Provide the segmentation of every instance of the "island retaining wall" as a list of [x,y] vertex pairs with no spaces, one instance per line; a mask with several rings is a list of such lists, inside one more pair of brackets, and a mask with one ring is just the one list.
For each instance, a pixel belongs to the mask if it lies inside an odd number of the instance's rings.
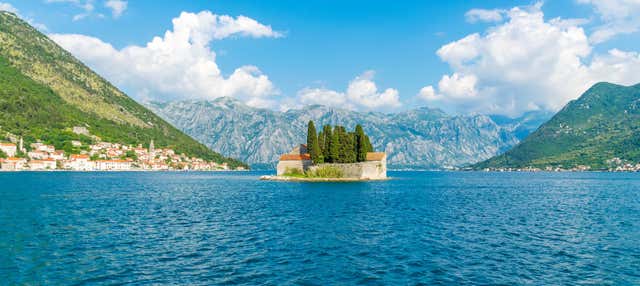
[[314,165],[308,168],[313,171],[319,168],[326,167],[332,167],[341,170],[344,178],[353,178],[374,180],[387,179],[386,160],[381,161],[370,161],[355,163],[336,164],[330,163]]

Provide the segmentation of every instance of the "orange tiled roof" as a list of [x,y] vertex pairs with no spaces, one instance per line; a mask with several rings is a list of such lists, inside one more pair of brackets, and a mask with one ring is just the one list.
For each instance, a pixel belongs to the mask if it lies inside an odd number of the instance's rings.
[[73,159],[88,159],[90,158],[89,155],[83,154],[72,154],[70,158]]
[[386,153],[382,152],[368,152],[366,156],[366,161],[381,161],[386,155]]
[[32,160],[31,163],[38,163],[51,162],[55,162],[55,160],[53,159],[44,159],[40,160]]
[[294,155],[296,154],[285,154],[280,156],[280,161],[294,161],[311,160],[311,158],[310,154]]
[[8,146],[15,147],[16,145],[12,143],[0,143],[0,146]]

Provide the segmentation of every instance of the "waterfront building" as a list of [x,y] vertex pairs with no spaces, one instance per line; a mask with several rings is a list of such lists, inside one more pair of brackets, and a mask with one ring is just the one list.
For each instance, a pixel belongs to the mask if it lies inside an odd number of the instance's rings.
[[71,155],[69,160],[64,162],[64,168],[67,169],[79,171],[87,171],[94,170],[95,168],[95,162],[90,161],[90,159],[89,155],[83,154],[74,154],[72,155]]
[[17,171],[22,170],[24,169],[27,162],[27,160],[23,158],[10,157],[5,159],[0,159],[0,169],[4,171]]
[[307,150],[307,144],[300,144],[293,149],[288,153],[281,155],[279,161],[277,165],[277,175],[281,175],[285,174],[288,170],[292,170],[296,169],[302,172],[306,171],[312,164],[311,157]]
[[132,166],[132,162],[127,160],[97,160],[99,161],[95,161],[95,168],[96,170],[105,171],[120,171],[131,170]]
[[37,160],[33,160],[29,161],[28,165],[30,170],[52,170],[56,169],[56,160],[49,158],[50,159]]
[[17,147],[15,144],[11,143],[0,143],[0,150],[2,150],[7,156],[8,157],[12,157],[16,156],[17,151]]

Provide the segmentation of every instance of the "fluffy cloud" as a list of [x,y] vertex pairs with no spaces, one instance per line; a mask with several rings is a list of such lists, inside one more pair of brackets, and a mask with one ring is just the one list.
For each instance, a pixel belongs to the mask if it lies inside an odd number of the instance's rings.
[[252,19],[242,16],[235,18],[205,11],[196,14],[183,12],[179,17],[173,19],[173,29],[166,32],[163,37],[156,37],[144,46],[129,46],[119,50],[97,38],[82,35],[68,34],[54,34],[49,36],[55,41],[108,79],[131,93],[134,97],[144,100],[167,100],[191,98],[196,99],[210,99],[226,96],[236,97],[254,106],[267,107],[274,104],[272,97],[279,92],[269,79],[257,67],[249,65],[237,68],[228,76],[224,76],[216,63],[216,55],[210,46],[212,42],[233,36],[264,37],[280,37],[279,33]]
[[424,87],[418,96],[436,105],[452,111],[463,112],[497,113],[515,115],[528,110],[542,109],[557,110],[570,100],[577,97],[593,84],[600,81],[609,81],[621,84],[634,84],[640,81],[640,59],[637,53],[612,50],[606,54],[593,54],[593,47],[584,31],[579,25],[584,21],[555,19],[546,22],[540,4],[529,7],[516,7],[506,13],[507,21],[497,26],[489,28],[484,34],[473,34],[445,45],[438,50],[437,55],[450,66],[453,71],[452,75],[444,75],[438,83],[438,91],[431,86]]
[[353,80],[348,85],[346,92],[340,92],[323,88],[304,88],[298,92],[298,96],[301,103],[306,104],[319,104],[336,107],[358,110],[363,110],[367,111],[371,110],[388,111],[401,106],[397,89],[388,88],[379,93],[376,83],[372,80],[375,74],[373,71],[367,71]]
[[18,12],[18,10],[9,3],[0,2],[0,11],[5,11],[17,14]]
[[497,9],[488,10],[484,9],[473,9],[468,11],[465,15],[466,21],[470,23],[485,22],[499,22],[503,20],[503,15],[506,11],[505,10]]
[[105,2],[105,7],[111,9],[113,17],[115,18],[119,18],[124,12],[127,8],[128,4],[128,2],[123,0],[109,0]]
[[589,4],[592,5],[603,23],[601,26],[597,27],[595,32],[589,38],[595,43],[601,43],[619,34],[628,34],[636,32],[640,30],[640,0],[578,0],[579,3]]
[[430,85],[428,86],[426,86],[421,89],[418,95],[419,97],[420,98],[424,100],[433,100],[437,99],[437,95],[434,87]]

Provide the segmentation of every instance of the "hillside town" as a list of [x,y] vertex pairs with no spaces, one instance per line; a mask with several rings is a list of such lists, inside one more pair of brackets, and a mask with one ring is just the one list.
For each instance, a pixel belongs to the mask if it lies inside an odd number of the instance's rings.
[[0,158],[0,171],[34,171],[57,170],[82,171],[135,171],[139,170],[156,171],[183,170],[204,171],[230,170],[226,163],[220,164],[213,162],[208,162],[200,158],[189,157],[184,154],[176,154],[173,149],[163,148],[155,148],[152,140],[148,148],[144,148],[140,145],[136,146],[100,141],[85,146],[79,141],[71,141],[72,146],[83,149],[79,154],[67,154],[61,150],[57,150],[54,146],[41,143],[32,143],[27,150],[21,137],[11,142],[0,142],[0,153],[6,158]]

